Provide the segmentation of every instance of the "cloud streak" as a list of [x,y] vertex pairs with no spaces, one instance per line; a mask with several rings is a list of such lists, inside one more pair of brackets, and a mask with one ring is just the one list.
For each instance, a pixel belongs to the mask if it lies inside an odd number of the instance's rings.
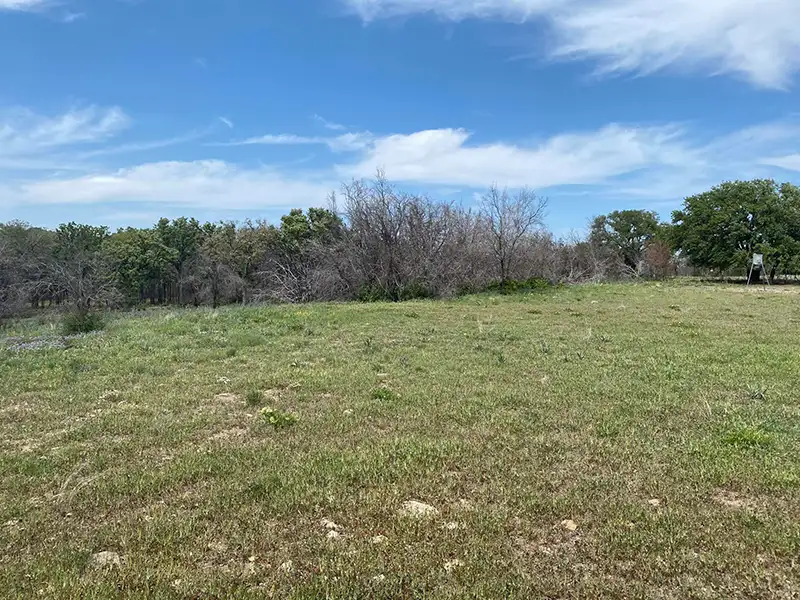
[[0,0],[0,10],[17,11],[29,11],[44,6],[47,0]]
[[556,41],[550,53],[552,58],[589,59],[598,62],[597,72],[607,74],[630,73],[647,74],[671,68],[715,75],[729,74],[743,78],[758,88],[787,88],[800,67],[800,40],[795,25],[800,19],[800,3],[795,0],[767,0],[760,2],[748,0],[341,0],[365,21],[392,16],[432,13],[446,19],[458,21],[469,18],[501,20],[521,24],[536,20],[549,25]]
[[272,168],[245,169],[220,160],[201,160],[148,163],[128,168],[76,177],[34,181],[0,187],[0,205],[18,203],[41,205],[64,204],[91,204],[129,202],[157,203],[164,205],[235,209],[254,208],[307,206],[324,202],[327,193],[338,186],[336,182],[312,177],[308,172],[302,177],[290,177]]
[[245,146],[264,145],[268,146],[295,145],[324,145],[334,152],[347,152],[366,149],[373,140],[373,136],[368,132],[352,132],[333,137],[313,136],[303,136],[292,134],[269,134],[216,145],[235,146]]

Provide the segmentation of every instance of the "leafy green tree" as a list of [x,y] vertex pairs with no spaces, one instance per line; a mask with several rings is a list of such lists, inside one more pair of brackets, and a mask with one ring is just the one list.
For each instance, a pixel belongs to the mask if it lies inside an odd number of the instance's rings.
[[210,302],[215,309],[221,302],[228,301],[239,296],[244,282],[236,270],[237,232],[235,223],[230,222],[208,223],[202,227],[204,235],[198,259],[195,265],[195,285],[196,297]]
[[590,234],[590,241],[601,248],[609,249],[619,254],[627,267],[636,271],[644,258],[647,244],[659,234],[660,224],[656,212],[641,210],[623,210],[596,217],[592,222]]
[[177,304],[184,304],[184,292],[187,285],[193,277],[192,268],[196,263],[204,236],[203,228],[195,218],[189,219],[182,217],[171,221],[163,217],[155,227],[160,243],[174,251],[173,258],[171,262],[172,271],[171,275],[177,289]]
[[800,251],[800,191],[795,185],[785,184],[779,187],[773,180],[759,180],[726,182],[707,192],[686,198],[683,209],[673,213],[673,237],[675,246],[683,252],[695,266],[724,271],[731,269],[748,270],[754,253],[764,254],[771,280],[779,272],[797,268]]
[[126,228],[115,233],[106,240],[104,249],[112,263],[113,268],[119,287],[129,302],[143,302],[149,300],[161,303],[166,302],[166,286],[171,277],[171,268],[177,258],[178,251],[165,245],[155,229]]

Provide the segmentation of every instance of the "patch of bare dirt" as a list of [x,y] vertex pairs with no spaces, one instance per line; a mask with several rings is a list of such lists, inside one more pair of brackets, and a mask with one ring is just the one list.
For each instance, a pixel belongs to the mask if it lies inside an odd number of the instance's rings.
[[250,431],[244,427],[234,427],[220,432],[219,432],[211,436],[210,440],[215,442],[228,443],[239,441],[246,437]]
[[231,393],[222,393],[214,396],[214,402],[218,404],[228,405],[240,403],[240,398],[238,395]]
[[715,502],[721,505],[731,509],[748,510],[746,511],[756,512],[764,508],[763,503],[756,499],[728,490],[718,490],[712,497]]

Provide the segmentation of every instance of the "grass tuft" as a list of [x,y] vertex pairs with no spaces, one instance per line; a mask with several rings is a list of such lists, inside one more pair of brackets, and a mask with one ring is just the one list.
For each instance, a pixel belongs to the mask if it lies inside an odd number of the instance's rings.
[[255,389],[251,389],[246,393],[245,398],[246,401],[249,406],[260,406],[263,402],[264,398],[264,394],[261,390]]
[[739,426],[729,429],[723,433],[721,440],[723,444],[739,448],[765,448],[771,446],[774,441],[771,435],[759,427],[747,426]]
[[90,333],[104,329],[106,324],[103,315],[97,312],[91,312],[70,311],[62,318],[62,333],[67,336],[81,334]]

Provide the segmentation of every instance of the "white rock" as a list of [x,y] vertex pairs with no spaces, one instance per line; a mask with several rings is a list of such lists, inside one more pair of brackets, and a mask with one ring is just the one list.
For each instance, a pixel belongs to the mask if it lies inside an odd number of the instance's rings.
[[290,560],[285,562],[280,565],[279,570],[284,573],[292,573],[294,570],[293,560]]
[[90,560],[92,566],[99,568],[114,567],[121,567],[121,557],[118,553],[109,551],[104,551],[93,554]]
[[382,574],[380,574],[373,577],[372,576],[372,581],[376,583],[382,583],[386,580],[386,576]]
[[354,413],[355,412],[351,409],[346,409],[343,411],[343,415],[346,416],[352,416]]
[[442,527],[445,529],[452,531],[456,530],[460,528],[460,524],[456,522],[448,522]]
[[433,517],[439,514],[439,510],[432,506],[416,500],[411,500],[404,502],[399,512],[400,516],[420,519]]
[[388,540],[386,536],[380,535],[378,535],[371,538],[371,543],[374,544],[383,544],[387,542]]
[[342,536],[339,532],[334,530],[330,530],[325,537],[329,540],[336,540],[340,538]]
[[450,573],[459,568],[464,566],[464,562],[458,559],[455,559],[444,562],[444,568],[446,572]]
[[565,520],[561,522],[562,527],[571,532],[573,532],[577,531],[578,527],[578,525],[572,520],[567,519],[569,520]]
[[661,500],[659,499],[650,499],[647,503],[654,507],[659,507],[661,504]]
[[341,527],[333,521],[325,518],[320,521],[320,525],[326,529],[334,531],[340,531]]

